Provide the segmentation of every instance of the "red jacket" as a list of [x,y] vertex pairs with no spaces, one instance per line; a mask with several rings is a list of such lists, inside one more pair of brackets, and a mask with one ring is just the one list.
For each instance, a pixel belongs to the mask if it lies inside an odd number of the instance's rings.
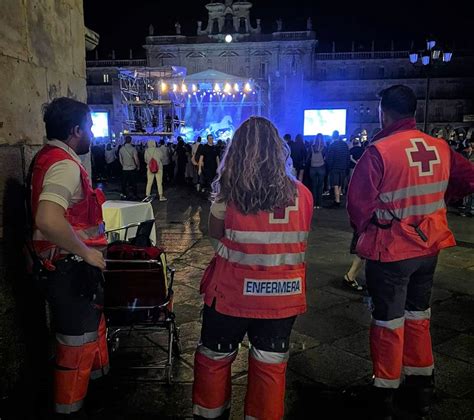
[[[395,261],[438,253],[440,249],[455,245],[454,239],[447,226],[444,198],[447,191],[454,196],[466,195],[474,190],[474,168],[469,162],[452,152],[444,140],[433,138],[417,130],[404,130],[375,142],[364,154],[357,165],[349,187],[348,200],[348,210],[352,225],[361,236],[358,243],[357,250],[360,256],[370,259],[384,261]],[[425,241],[416,230],[414,226],[425,236]],[[375,225],[391,224],[390,228]],[[402,221],[394,220],[394,216]]]
[[[33,170],[31,186],[31,204],[33,221],[35,220],[39,203],[39,198],[42,191],[44,178],[49,168],[56,163],[66,159],[77,163],[80,169],[81,183],[84,196],[83,200],[70,207],[66,212],[65,217],[76,233],[88,246],[99,247],[105,247],[107,243],[105,235],[103,231],[102,204],[106,200],[101,190],[93,190],[89,182],[88,175],[83,166],[78,163],[65,151],[57,147],[49,146],[45,146],[36,156]],[[62,255],[67,253],[67,251],[58,249],[55,245],[44,238],[39,230],[34,226],[33,240],[33,244],[36,254],[43,259],[54,260]]]
[[305,255],[307,238],[311,225],[313,203],[311,193],[301,183],[297,183],[298,195],[295,204],[283,210],[272,213],[267,212],[245,215],[239,212],[233,204],[228,205],[225,218],[225,235],[220,241],[216,255],[204,275],[201,285],[201,292],[207,305],[211,306],[215,299],[217,312],[233,316],[253,318],[284,318],[306,312]]

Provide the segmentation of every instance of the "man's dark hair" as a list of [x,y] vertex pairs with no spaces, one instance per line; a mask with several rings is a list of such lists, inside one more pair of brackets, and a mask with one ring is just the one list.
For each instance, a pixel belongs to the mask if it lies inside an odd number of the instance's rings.
[[71,134],[71,131],[77,126],[83,129],[87,120],[87,116],[90,112],[90,109],[87,104],[78,101],[67,97],[63,97],[55,99],[44,107],[43,120],[45,124],[46,136],[48,140],[57,139],[57,140],[66,141]]
[[417,100],[414,91],[409,87],[402,85],[395,85],[381,91],[378,95],[381,101],[381,107],[384,112],[392,113],[397,117],[413,117],[415,114],[417,106]]
[[126,138],[124,139],[126,144],[131,143],[132,141],[132,137],[128,135],[124,137]]
[[291,135],[289,134],[285,134],[283,137],[283,139],[287,142],[291,141]]
[[215,137],[211,134],[208,134],[206,138],[209,139],[209,137],[213,137],[213,138]]
[[340,134],[338,130],[334,130],[332,134],[332,139],[337,140],[339,140],[340,136]]
[[198,136],[196,142],[200,143],[202,140],[201,136]]

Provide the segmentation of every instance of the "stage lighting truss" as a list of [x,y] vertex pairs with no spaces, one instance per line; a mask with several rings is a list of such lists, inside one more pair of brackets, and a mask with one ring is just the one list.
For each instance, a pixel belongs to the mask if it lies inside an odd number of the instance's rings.
[[161,68],[120,69],[119,76],[121,100],[125,116],[123,129],[135,134],[158,135],[174,135],[184,123],[181,116],[187,90],[184,80],[186,69],[178,67],[159,67]]

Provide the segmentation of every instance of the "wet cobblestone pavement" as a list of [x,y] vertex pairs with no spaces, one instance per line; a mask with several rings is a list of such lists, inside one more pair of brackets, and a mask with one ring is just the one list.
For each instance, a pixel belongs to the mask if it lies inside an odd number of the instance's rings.
[[[371,365],[369,356],[368,331],[370,316],[361,294],[343,287],[342,278],[347,271],[351,260],[348,249],[352,233],[344,209],[321,209],[315,211],[307,256],[308,312],[297,319],[291,339],[291,353],[287,376],[286,419],[368,419],[364,396],[353,398],[352,390],[362,389],[370,380]],[[143,338],[135,334],[122,338],[119,350],[112,355],[112,379],[111,400],[104,411],[93,419],[179,419],[192,418],[191,403],[193,352],[199,338],[201,301],[198,285],[203,272],[214,253],[206,233],[210,202],[189,190],[182,188],[167,190],[168,202],[154,202],[158,243],[166,249],[169,263],[176,269],[174,309],[181,336],[182,352],[175,362],[173,385],[167,385],[161,372],[149,370],[131,371],[126,368],[136,362],[152,364],[165,358],[163,350],[152,345],[152,341],[163,347],[167,338],[155,333]],[[473,419],[474,412],[474,220],[450,215],[451,226],[462,246],[445,251],[441,254],[436,276],[432,300],[432,331],[436,365],[437,394],[433,412],[433,420],[462,419]],[[245,395],[248,345],[244,343],[233,366],[232,420],[243,418],[243,402]],[[399,419],[412,419],[409,414],[400,410]],[[112,191],[108,197],[116,198]]]

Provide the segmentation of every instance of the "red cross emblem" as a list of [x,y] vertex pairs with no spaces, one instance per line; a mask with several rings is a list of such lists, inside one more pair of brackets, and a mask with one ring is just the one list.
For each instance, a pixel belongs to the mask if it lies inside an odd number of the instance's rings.
[[281,208],[275,209],[274,213],[270,213],[270,217],[269,222],[271,224],[285,224],[289,223],[289,216],[291,211],[297,211],[298,209],[298,197],[296,197],[295,204],[291,206],[289,206],[285,208]]
[[408,159],[410,167],[417,167],[419,176],[428,176],[433,175],[434,171],[434,165],[441,163],[437,148],[434,146],[428,146],[425,141],[425,140],[421,138],[415,139],[410,139],[413,147],[405,149]]

